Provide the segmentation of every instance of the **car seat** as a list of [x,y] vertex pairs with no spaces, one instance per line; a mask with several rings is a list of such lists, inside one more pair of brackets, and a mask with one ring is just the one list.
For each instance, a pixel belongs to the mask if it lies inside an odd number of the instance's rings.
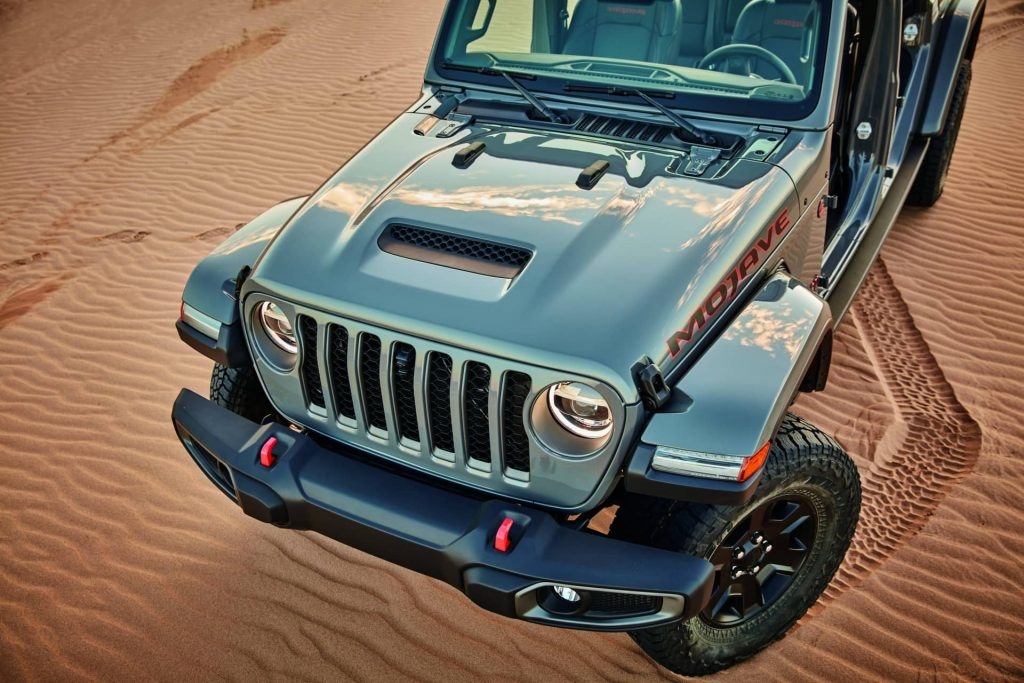
[[565,54],[626,59],[659,63],[672,63],[679,51],[680,29],[682,12],[680,0],[613,1],[605,0],[580,0],[575,9],[562,51]]

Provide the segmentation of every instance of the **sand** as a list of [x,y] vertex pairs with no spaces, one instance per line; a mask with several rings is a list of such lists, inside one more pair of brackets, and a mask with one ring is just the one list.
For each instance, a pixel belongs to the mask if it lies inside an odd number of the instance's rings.
[[[278,530],[248,519],[209,485],[180,448],[169,425],[169,406],[181,385],[205,392],[211,364],[180,343],[173,330],[181,288],[193,264],[236,227],[279,199],[309,192],[416,96],[441,1],[351,2],[265,0],[145,2],[138,0],[7,0],[0,2],[0,670],[0,680],[157,679],[462,680],[671,680],[624,635],[561,631],[508,620],[478,610],[453,589],[312,534]],[[837,434],[860,466],[866,491],[863,519],[847,562],[823,599],[786,638],[747,663],[714,677],[723,680],[1019,680],[1024,678],[1024,516],[1020,500],[1024,479],[1024,279],[1018,276],[1024,253],[1024,143],[1015,136],[1024,106],[1024,13],[1019,2],[992,0],[975,62],[975,79],[946,194],[933,210],[906,210],[839,335],[830,389],[800,401],[798,411]]]

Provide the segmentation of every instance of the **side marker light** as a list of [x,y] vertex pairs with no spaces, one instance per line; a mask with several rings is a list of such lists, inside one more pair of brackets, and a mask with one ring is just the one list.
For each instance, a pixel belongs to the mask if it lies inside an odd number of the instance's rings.
[[767,458],[772,443],[768,442],[754,455],[745,459],[738,475],[738,481],[743,482],[747,480],[761,469]]

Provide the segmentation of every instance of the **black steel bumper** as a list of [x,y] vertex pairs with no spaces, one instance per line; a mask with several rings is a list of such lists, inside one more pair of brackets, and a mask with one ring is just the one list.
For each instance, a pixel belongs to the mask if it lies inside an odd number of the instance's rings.
[[[562,526],[548,512],[498,500],[482,500],[378,467],[346,454],[346,446],[328,449],[280,424],[257,425],[190,391],[182,390],[175,402],[172,417],[179,438],[202,471],[248,515],[265,522],[294,529],[310,529],[391,562],[449,583],[463,591],[477,605],[502,615],[571,628],[614,631],[647,627],[693,616],[705,606],[711,588],[712,566],[704,559],[637,545]],[[510,547],[505,553],[494,547],[498,529],[511,518]],[[260,465],[260,451],[272,436],[277,439],[272,467]],[[581,599],[571,603],[553,592],[553,585],[573,587]]]

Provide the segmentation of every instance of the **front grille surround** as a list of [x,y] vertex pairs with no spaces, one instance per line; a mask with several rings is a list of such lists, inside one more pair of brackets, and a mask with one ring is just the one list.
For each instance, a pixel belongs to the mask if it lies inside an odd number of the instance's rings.
[[[624,406],[615,391],[598,383],[613,407],[616,429],[599,451],[583,457],[554,452],[534,435],[528,413],[545,405],[539,394],[558,381],[594,381],[571,372],[529,365],[301,306],[274,297],[286,311],[315,320],[317,348],[301,347],[299,363],[288,371],[268,363],[255,353],[257,369],[273,405],[286,418],[326,436],[384,458],[491,494],[568,511],[585,509],[587,502],[606,494],[624,454],[618,449],[623,431],[635,428],[641,415],[635,406]],[[472,362],[489,368],[487,407],[491,461],[469,455],[465,413],[466,372]],[[404,349],[412,352],[414,406],[418,440],[400,426],[403,388],[395,384],[395,356]],[[379,389],[370,387],[371,399],[378,390],[384,410],[383,429],[371,425],[367,412],[366,371],[379,378]],[[315,356],[325,408],[309,403],[302,373],[310,373],[309,356]],[[527,393],[521,397],[521,413],[509,415],[505,409],[510,378],[530,381]],[[363,359],[365,339],[380,340],[378,362],[367,368]],[[510,431],[519,431],[525,447],[518,462],[506,442]],[[250,310],[261,297],[246,296],[244,308]],[[446,368],[451,372],[445,388]]]

